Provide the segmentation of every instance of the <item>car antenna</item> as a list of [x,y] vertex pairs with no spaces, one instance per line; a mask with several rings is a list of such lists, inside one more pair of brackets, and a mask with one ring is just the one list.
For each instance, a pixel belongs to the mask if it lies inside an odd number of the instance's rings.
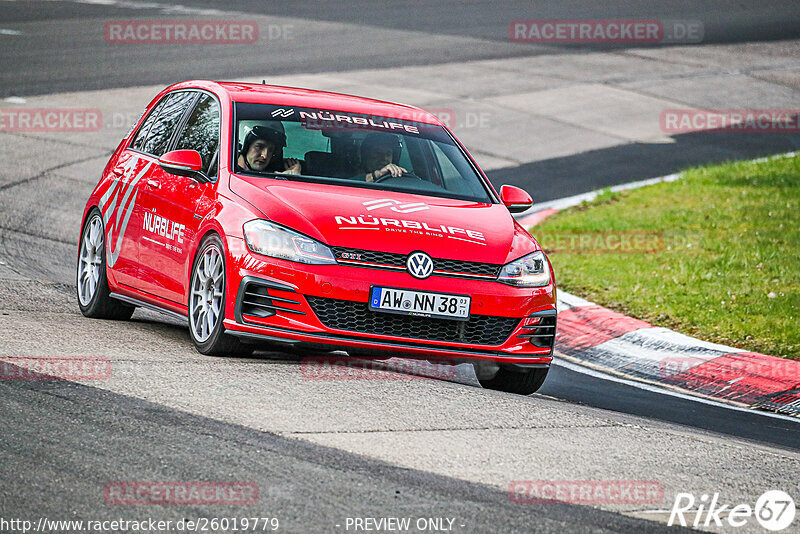
[[265,85],[266,83],[265,79],[262,79],[262,84]]

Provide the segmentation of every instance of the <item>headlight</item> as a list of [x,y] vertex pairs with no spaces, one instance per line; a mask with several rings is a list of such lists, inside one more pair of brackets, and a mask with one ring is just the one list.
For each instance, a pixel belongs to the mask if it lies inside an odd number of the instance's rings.
[[332,251],[322,243],[294,231],[264,220],[252,220],[243,225],[245,240],[249,249],[253,252],[277,258],[308,264],[337,264]]
[[499,282],[519,287],[539,287],[548,285],[550,281],[550,272],[547,260],[542,251],[538,251],[518,259],[503,266],[497,279]]

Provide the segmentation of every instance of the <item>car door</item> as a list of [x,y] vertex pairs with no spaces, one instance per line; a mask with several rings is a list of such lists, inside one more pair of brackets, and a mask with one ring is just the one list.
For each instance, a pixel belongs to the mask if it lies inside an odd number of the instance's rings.
[[142,212],[140,203],[141,197],[141,178],[148,172],[150,163],[136,154],[125,150],[119,157],[110,171],[108,188],[101,197],[100,206],[106,234],[106,262],[110,275],[116,283],[131,286],[136,284],[138,269],[138,231],[141,224]]
[[152,195],[148,194],[155,188],[161,187],[162,170],[158,164],[158,158],[169,150],[173,143],[175,132],[198,95],[197,91],[189,90],[179,90],[167,94],[159,105],[158,114],[152,121],[145,137],[140,141],[134,142],[131,147],[146,164],[146,169],[141,176],[139,184],[139,202],[140,217],[136,232],[137,246],[137,268],[135,287],[141,291],[154,294],[158,284],[153,278],[153,269],[144,263],[148,255],[146,248],[151,245],[153,234],[147,224],[154,210]]
[[[159,167],[150,176],[144,189],[143,234],[140,250],[140,266],[142,279],[148,284],[148,291],[157,296],[181,304],[186,305],[187,265],[191,258],[202,219],[212,206],[213,182],[204,183],[192,178],[169,174]],[[215,97],[202,91],[193,103],[193,107],[178,127],[169,150],[198,150],[203,162],[203,172],[215,181],[220,135],[220,107]]]
[[139,288],[139,245],[142,223],[142,190],[145,176],[152,172],[153,160],[143,154],[152,127],[169,97],[165,95],[150,111],[133,137],[129,146],[122,152],[109,171],[109,186],[101,196],[99,206],[103,216],[106,233],[106,258],[109,276],[118,284]]

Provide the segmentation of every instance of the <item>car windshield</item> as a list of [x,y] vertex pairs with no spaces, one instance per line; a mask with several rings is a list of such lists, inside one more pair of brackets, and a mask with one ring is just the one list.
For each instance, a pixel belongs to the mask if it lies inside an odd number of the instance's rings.
[[316,182],[413,193],[491,203],[493,198],[473,166],[445,129],[439,126],[406,120],[343,112],[250,103],[236,103],[232,166],[238,173],[309,182]]

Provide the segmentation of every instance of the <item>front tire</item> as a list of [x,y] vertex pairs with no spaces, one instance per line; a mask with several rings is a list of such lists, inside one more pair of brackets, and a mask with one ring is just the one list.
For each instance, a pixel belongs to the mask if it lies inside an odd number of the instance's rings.
[[537,368],[519,371],[513,371],[501,367],[495,376],[490,379],[478,379],[483,388],[524,395],[529,395],[538,391],[543,384],[548,374],[549,368]]
[[96,208],[92,208],[84,224],[79,245],[79,256],[77,266],[76,286],[79,306],[83,315],[90,318],[121,320],[128,320],[132,315],[135,308],[110,297],[110,290],[107,277],[105,250],[105,232],[101,212]]
[[223,324],[227,291],[227,281],[224,248],[220,237],[212,233],[202,241],[193,264],[188,304],[190,331],[191,337],[199,353],[210,355],[232,355],[245,356],[252,353],[253,348],[240,342],[237,338],[225,333]]

